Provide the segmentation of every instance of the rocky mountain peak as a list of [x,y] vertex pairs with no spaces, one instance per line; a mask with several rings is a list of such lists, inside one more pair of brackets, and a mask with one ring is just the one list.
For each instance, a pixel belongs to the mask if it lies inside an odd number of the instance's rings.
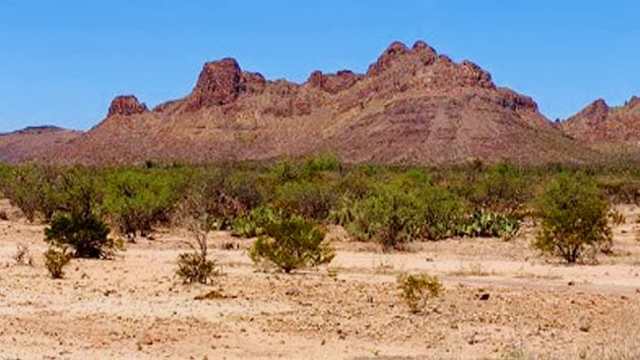
[[130,116],[136,114],[140,114],[148,111],[147,107],[144,103],[140,103],[138,99],[133,95],[123,95],[115,97],[110,105],[107,117],[116,116],[116,115],[125,116]]
[[196,85],[188,99],[187,106],[187,110],[196,110],[208,106],[224,105],[235,101],[241,90],[242,71],[237,61],[232,58],[224,58],[224,59],[204,64],[203,68],[198,78]]

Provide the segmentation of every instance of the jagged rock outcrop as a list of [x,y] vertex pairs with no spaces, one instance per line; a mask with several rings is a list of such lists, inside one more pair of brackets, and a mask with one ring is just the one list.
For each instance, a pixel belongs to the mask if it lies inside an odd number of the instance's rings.
[[441,54],[421,40],[410,47],[395,41],[370,65],[365,75],[345,70],[330,74],[314,71],[305,83],[298,84],[283,80],[269,81],[258,73],[244,71],[234,59],[228,58],[205,64],[191,93],[184,98],[163,103],[152,110],[140,109],[132,99],[123,102],[99,125],[50,154],[48,161],[94,163],[130,163],[148,160],[202,162],[222,160],[258,160],[289,156],[300,156],[321,151],[332,151],[348,162],[435,164],[463,162],[476,158],[488,161],[508,160],[525,163],[587,161],[594,153],[571,140],[539,113],[537,105],[531,98],[494,84],[490,74],[469,60],[458,63]]
[[186,110],[197,110],[201,108],[209,106],[224,105],[233,102],[239,96],[241,89],[241,83],[243,79],[242,72],[239,65],[235,59],[230,58],[226,58],[219,61],[210,62],[205,64],[200,74],[196,85],[186,102]]
[[122,96],[118,96],[112,101],[108,111],[107,117],[116,116],[116,115],[127,116],[144,113],[148,111],[147,107],[144,103],[140,103],[136,97],[132,95],[124,95]]
[[640,146],[640,98],[634,96],[622,106],[616,107],[612,107],[607,104],[605,100],[599,99],[590,104],[584,109],[561,124],[562,130],[570,136],[593,147],[608,147],[611,145],[625,145]]
[[334,74],[324,74],[320,71],[314,71],[310,76],[307,82],[311,86],[333,94],[336,94],[350,88],[364,77],[349,70],[342,70]]

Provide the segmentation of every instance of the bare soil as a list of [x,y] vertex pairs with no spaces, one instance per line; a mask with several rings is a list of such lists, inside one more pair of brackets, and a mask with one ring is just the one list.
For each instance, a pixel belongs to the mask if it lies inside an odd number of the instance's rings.
[[[186,250],[187,233],[176,229],[160,231],[150,239],[141,239],[113,261],[75,260],[67,267],[65,280],[51,280],[42,264],[43,226],[25,223],[4,201],[0,206],[9,212],[9,221],[0,221],[0,359],[324,359],[522,359],[537,358],[640,359],[640,243],[636,239],[640,209],[630,206],[620,207],[628,222],[615,228],[614,255],[597,255],[597,262],[569,267],[554,259],[542,257],[528,246],[535,232],[531,226],[509,243],[496,239],[461,239],[415,245],[411,252],[385,254],[372,245],[346,241],[338,228],[334,230],[337,258],[326,268],[289,275],[256,270],[245,252],[251,240],[236,239],[223,232],[212,235],[213,256],[223,265],[224,273],[213,286],[184,286],[174,275],[176,257]],[[422,314],[411,314],[398,296],[395,280],[398,273],[423,271],[441,277],[446,289],[443,296],[433,300]],[[35,266],[18,266],[13,258],[19,244],[29,246]]]

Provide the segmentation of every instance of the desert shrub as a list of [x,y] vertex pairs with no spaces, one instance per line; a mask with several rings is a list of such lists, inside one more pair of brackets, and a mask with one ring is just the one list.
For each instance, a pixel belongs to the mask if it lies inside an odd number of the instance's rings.
[[8,221],[9,219],[9,217],[6,211],[4,210],[0,210],[0,220],[4,221]]
[[457,196],[445,189],[433,186],[427,186],[419,193],[420,211],[422,215],[421,233],[423,237],[429,240],[441,240],[452,236],[457,235],[460,224],[464,221],[466,206],[462,200]]
[[347,173],[338,180],[336,186],[336,192],[350,199],[361,199],[368,195],[373,190],[374,180],[361,170],[354,170]]
[[232,236],[250,238],[260,236],[264,234],[264,230],[266,225],[275,221],[280,216],[280,212],[269,207],[259,207],[254,209],[248,214],[235,219],[232,224]]
[[301,164],[300,169],[300,175],[304,178],[311,178],[319,173],[324,172],[336,172],[342,170],[342,165],[339,159],[334,155],[329,153],[325,153],[314,156],[307,159]]
[[60,248],[50,247],[44,254],[45,265],[50,275],[54,279],[60,279],[64,277],[64,273],[63,268],[69,263],[71,259],[71,255],[67,252],[67,248]]
[[106,176],[106,181],[103,209],[109,216],[111,220],[121,233],[133,241],[139,232],[142,236],[151,231],[155,224],[168,221],[173,208],[179,197],[179,190],[183,183],[182,177],[174,172],[154,171],[118,170]]
[[411,275],[409,274],[401,274],[397,279],[398,287],[400,291],[400,297],[407,305],[412,313],[418,313],[424,309],[430,299],[440,296],[445,288],[437,277],[424,274]]
[[259,174],[255,171],[243,170],[230,172],[224,180],[223,189],[224,194],[232,198],[241,205],[245,212],[246,211],[256,208],[264,202],[263,189],[264,185],[260,178]]
[[494,212],[512,213],[517,211],[521,206],[531,199],[532,194],[531,187],[524,174],[520,169],[508,164],[498,164],[491,167],[478,176],[475,185],[471,187],[471,192],[469,195],[469,199],[477,209],[488,209]]
[[420,201],[415,192],[405,190],[395,184],[382,185],[366,198],[354,202],[351,215],[354,219],[346,225],[346,230],[359,241],[374,241],[380,243],[384,249],[401,249],[404,244],[418,237],[421,230],[421,218],[422,214]]
[[285,183],[289,181],[293,181],[302,178],[302,173],[299,166],[288,160],[282,160],[270,167],[268,174],[268,178],[273,182],[278,184]]
[[612,236],[607,217],[609,206],[593,180],[581,174],[570,175],[565,173],[558,176],[549,184],[537,202],[537,214],[541,223],[541,228],[533,245],[544,252],[559,255],[570,263],[575,263],[583,254],[586,248],[597,249],[610,245]]
[[208,259],[208,237],[210,232],[218,227],[217,220],[213,215],[208,213],[209,200],[204,192],[198,192],[192,194],[186,201],[181,204],[181,210],[182,222],[186,224],[188,228],[193,235],[193,241],[186,244],[193,250],[189,253],[183,253],[178,256],[176,275],[183,280],[184,283],[195,283],[208,284],[214,281],[215,277],[219,276],[222,272],[216,261]]
[[38,216],[42,216],[45,221],[49,221],[59,206],[60,200],[58,188],[60,173],[53,168],[49,167],[30,165],[14,167],[7,176],[2,185],[3,187],[2,192],[10,201],[14,205],[21,209],[26,218],[30,221],[34,221]]
[[75,250],[74,257],[87,258],[110,258],[118,247],[116,242],[108,237],[110,231],[107,225],[94,214],[82,214],[70,213],[56,216],[49,227],[45,229],[45,237],[47,242],[60,246],[67,245]]
[[230,228],[234,219],[245,215],[252,209],[260,205],[263,201],[260,179],[257,174],[246,171],[234,171],[233,169],[213,168],[200,173],[191,181],[191,185],[186,192],[183,200],[188,202],[190,198],[197,198],[201,209],[207,213],[215,221],[216,229],[225,229]]
[[333,249],[325,240],[326,232],[313,223],[308,221],[301,217],[294,215],[294,216],[281,218],[271,222],[264,227],[265,234],[258,238],[250,250],[249,254],[254,263],[258,264],[266,262],[277,267],[286,273],[302,268],[313,267],[331,262],[335,254]]
[[64,202],[64,211],[56,214],[51,223],[45,230],[45,241],[54,246],[63,247],[69,246],[75,251],[74,256],[84,258],[109,258],[120,248],[120,244],[109,238],[110,231],[107,225],[96,213],[99,202],[99,197],[96,187],[95,178],[82,172],[73,171],[65,173],[62,187]]
[[207,254],[194,249],[194,253],[183,253],[179,255],[177,263],[179,268],[176,271],[176,275],[182,279],[185,284],[195,283],[208,284],[212,283],[216,277],[221,274],[220,268],[216,261],[207,259]]
[[330,183],[322,181],[311,182],[313,181],[302,180],[300,181],[287,182],[278,188],[273,202],[276,207],[292,214],[297,214],[309,219],[318,220],[322,220],[326,219],[337,200],[336,193]]

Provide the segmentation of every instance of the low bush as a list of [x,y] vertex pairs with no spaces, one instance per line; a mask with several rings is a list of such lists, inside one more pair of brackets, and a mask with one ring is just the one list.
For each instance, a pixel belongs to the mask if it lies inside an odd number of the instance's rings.
[[397,282],[401,298],[409,308],[412,313],[418,313],[423,310],[431,299],[440,296],[445,288],[437,277],[424,274],[413,275],[407,274],[402,274],[397,278]]
[[213,282],[215,278],[221,274],[221,270],[216,261],[207,259],[207,253],[194,249],[194,253],[183,253],[179,255],[177,263],[178,267],[176,271],[176,275],[183,280],[184,283],[194,283],[209,284]]
[[181,213],[183,221],[194,236],[194,241],[186,243],[193,251],[189,253],[183,253],[178,256],[176,275],[183,280],[185,284],[197,283],[208,284],[212,283],[217,276],[221,275],[222,271],[217,262],[208,258],[208,239],[209,233],[217,227],[217,219],[207,212],[208,198],[207,200],[203,193],[197,193],[183,204]]
[[95,179],[85,174],[77,172],[70,172],[65,175],[62,188],[64,199],[64,212],[57,213],[50,226],[45,229],[45,241],[54,246],[63,247],[70,247],[75,251],[74,256],[84,258],[110,258],[122,245],[109,238],[110,231],[107,225],[96,213],[96,209],[99,202]]
[[50,247],[44,254],[45,265],[50,275],[54,279],[60,279],[64,277],[64,273],[63,269],[70,261],[72,256],[67,252],[67,248],[60,248]]
[[541,228],[534,243],[535,247],[547,253],[558,255],[570,263],[574,263],[583,256],[586,249],[596,250],[610,246],[612,235],[608,222],[609,205],[593,180],[584,175],[578,174],[574,175],[565,173],[558,176],[549,184],[537,202],[537,215],[541,223]]
[[333,248],[325,241],[325,232],[318,226],[298,216],[294,216],[278,219],[265,225],[264,234],[256,240],[249,253],[250,257],[256,264],[267,263],[275,266],[286,273],[302,268],[313,267],[331,262],[335,255]]
[[66,245],[74,249],[74,256],[81,258],[109,258],[113,256],[115,251],[119,248],[116,242],[108,237],[110,231],[107,225],[94,214],[67,214],[56,216],[49,227],[45,229],[45,239],[49,244],[61,246]]
[[419,236],[421,228],[421,205],[415,193],[406,191],[395,185],[386,185],[380,187],[369,196],[353,203],[352,214],[353,220],[346,227],[347,231],[359,241],[374,241],[380,243],[384,249],[402,249],[405,244]]

